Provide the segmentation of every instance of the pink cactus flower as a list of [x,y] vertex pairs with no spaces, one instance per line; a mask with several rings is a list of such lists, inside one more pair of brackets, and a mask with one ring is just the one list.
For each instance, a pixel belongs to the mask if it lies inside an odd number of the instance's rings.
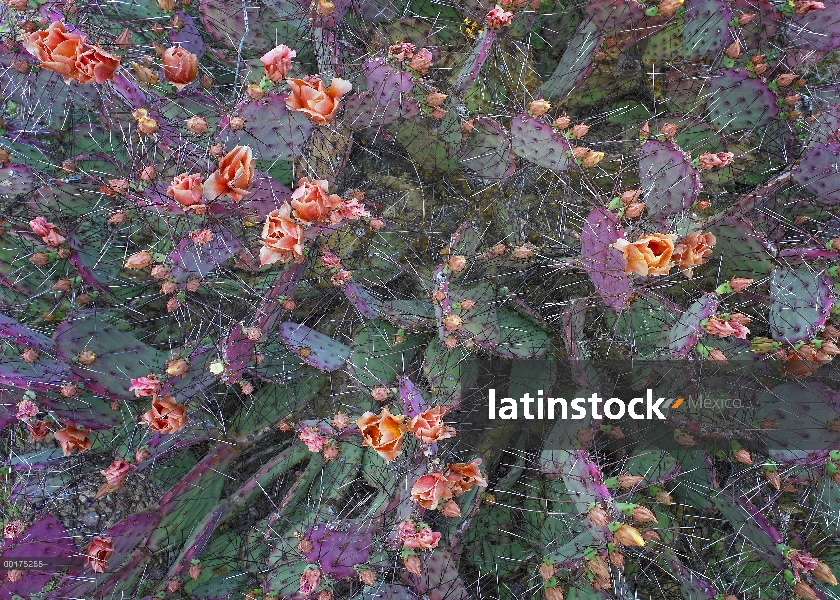
[[497,29],[510,25],[514,17],[514,13],[504,10],[501,6],[497,6],[489,11],[485,18],[485,23],[489,29]]
[[204,229],[200,230],[196,230],[189,232],[189,236],[191,240],[195,245],[199,246],[203,246],[212,241],[213,237],[213,232],[209,229]]
[[804,15],[810,12],[824,10],[825,8],[825,3],[812,0],[797,0],[794,4],[795,13],[798,15]]
[[747,339],[750,330],[741,324],[731,320],[725,321],[716,316],[712,316],[708,320],[705,326],[706,331],[715,336],[720,337],[726,337],[733,336],[739,339]]
[[415,45],[407,42],[400,42],[389,47],[389,55],[401,62],[407,58],[410,59],[412,58],[416,49]]
[[329,250],[322,250],[321,263],[326,267],[332,269],[341,269],[342,265],[338,257]]
[[283,44],[280,44],[261,57],[260,60],[263,63],[266,77],[274,83],[278,83],[284,80],[291,66],[292,59],[296,57],[296,51]]
[[334,225],[344,220],[357,220],[361,218],[370,217],[370,213],[367,211],[366,207],[354,198],[344,201],[330,215],[330,220]]
[[134,391],[136,397],[150,397],[154,396],[160,392],[162,384],[155,375],[149,375],[138,378],[131,379],[131,385],[128,391]]
[[310,567],[303,571],[300,577],[299,592],[302,596],[307,596],[313,593],[320,583],[321,578],[321,574],[319,570],[315,568]]
[[25,399],[18,403],[16,417],[20,421],[26,421],[36,416],[38,412],[38,408],[36,404],[27,399]]
[[299,439],[301,439],[307,447],[309,451],[316,453],[321,451],[328,440],[327,438],[319,434],[317,428],[313,427],[304,427],[298,434]]
[[718,168],[726,167],[734,161],[734,155],[730,152],[723,152],[713,153],[705,152],[699,156],[698,160],[701,169],[706,171]]
[[5,525],[3,530],[4,538],[9,539],[13,539],[20,535],[24,528],[23,523],[18,520],[14,520],[16,521],[11,521]]
[[61,233],[57,227],[42,217],[37,217],[29,222],[30,226],[34,233],[42,238],[42,241],[49,246],[56,247],[66,242],[66,238]]
[[333,286],[340,287],[346,285],[352,281],[352,272],[344,269],[342,269],[332,276],[330,280]]
[[110,466],[99,472],[104,476],[106,481],[102,484],[95,495],[94,500],[98,499],[122,488],[124,484],[125,479],[128,474],[135,466],[121,459],[116,459]]

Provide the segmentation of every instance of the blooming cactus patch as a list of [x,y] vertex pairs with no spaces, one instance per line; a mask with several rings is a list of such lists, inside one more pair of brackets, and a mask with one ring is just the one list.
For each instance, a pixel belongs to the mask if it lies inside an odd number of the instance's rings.
[[0,597],[319,600],[639,597],[732,600],[760,595],[822,599],[837,596],[840,475],[840,409],[835,358],[840,352],[840,117],[833,52],[838,46],[838,0],[738,0],[425,2],[420,0],[279,0],[245,5],[231,0],[41,1],[5,0],[0,11],[0,442]]

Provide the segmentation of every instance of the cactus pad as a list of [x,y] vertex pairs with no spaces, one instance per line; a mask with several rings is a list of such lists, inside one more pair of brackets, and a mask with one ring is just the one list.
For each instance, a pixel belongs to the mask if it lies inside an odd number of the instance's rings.
[[701,326],[701,321],[714,315],[718,306],[719,299],[716,293],[709,293],[697,300],[683,313],[678,322],[671,329],[669,335],[669,346],[673,357],[677,358],[686,357],[696,345],[701,337],[705,335],[705,331]]
[[343,525],[349,529],[339,529],[322,525],[317,525],[311,528],[304,536],[314,544],[311,552],[305,554],[307,561],[311,563],[318,561],[323,572],[340,579],[354,576],[356,572],[353,567],[367,562],[370,555],[370,547],[373,536],[372,526],[361,523],[351,523]]
[[684,58],[699,59],[703,57],[714,57],[722,52],[734,40],[728,23],[734,18],[728,3],[723,0],[685,0],[685,20],[682,45]]
[[511,151],[518,156],[538,165],[556,172],[564,171],[575,163],[569,155],[571,148],[567,140],[549,125],[541,122],[526,114],[521,114],[514,117],[511,122]]
[[[132,378],[137,378],[161,372],[166,358],[164,354],[141,342],[132,335],[108,323],[94,313],[80,312],[63,322],[56,332],[54,338],[61,356],[70,363],[72,371],[84,384],[91,391],[113,399],[134,398],[134,393],[129,391]],[[85,350],[92,352],[96,355],[95,361],[88,367],[77,362],[78,354]]]
[[[285,96],[277,94],[268,94],[260,100],[248,102],[238,107],[236,114],[245,121],[245,127],[241,131],[233,132],[223,131],[230,134],[230,144],[250,146],[255,158],[259,161],[266,161],[270,164],[276,161],[288,161],[299,155],[312,132],[313,126],[303,112],[287,110]],[[220,123],[221,129],[226,127],[228,119],[224,117]]]
[[581,24],[568,44],[554,72],[540,88],[542,95],[547,98],[560,101],[564,100],[592,71],[594,67],[594,54],[598,47],[599,35],[599,30],[596,24],[590,20]]
[[770,283],[771,302],[768,320],[773,339],[790,343],[811,340],[827,320],[833,301],[830,282],[823,274],[812,272],[807,266],[796,269],[778,267],[773,271]]
[[706,90],[706,107],[709,115],[708,120],[718,128],[732,130],[753,129],[765,126],[778,115],[775,96],[766,84],[759,79],[750,78],[748,71],[732,71],[711,77]]
[[341,367],[349,359],[351,352],[350,348],[339,342],[319,332],[304,325],[287,321],[280,324],[280,336],[289,348],[297,354],[307,364],[324,371],[332,371]]
[[604,208],[595,208],[589,214],[581,234],[582,262],[596,290],[608,307],[619,314],[626,306],[631,293],[629,276],[625,271],[625,261],[620,251],[610,246],[618,240],[624,237],[624,230],[619,224],[616,215]]
[[474,129],[466,137],[457,153],[457,157],[460,163],[472,170],[482,178],[490,180],[501,180],[511,176],[515,168],[515,164],[510,154],[511,141],[506,130],[494,120],[487,118],[476,118],[474,124]]
[[840,204],[840,174],[837,169],[840,162],[840,147],[836,144],[816,144],[807,149],[806,153],[793,175],[793,181],[800,184],[808,191],[815,195],[819,202],[830,204]]
[[691,159],[674,143],[649,140],[642,147],[639,163],[641,187],[646,191],[645,197],[648,212],[660,219],[689,209],[696,200],[700,190],[699,172],[691,164]]

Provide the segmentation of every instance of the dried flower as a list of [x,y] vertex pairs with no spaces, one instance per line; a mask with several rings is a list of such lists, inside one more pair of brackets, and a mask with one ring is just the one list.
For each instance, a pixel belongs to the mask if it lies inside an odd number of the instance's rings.
[[103,573],[105,569],[108,559],[113,555],[114,551],[113,545],[110,537],[103,538],[96,535],[85,550],[85,564],[91,567],[92,570],[97,573]]
[[54,433],[54,437],[58,442],[63,452],[64,456],[69,456],[74,450],[81,453],[91,448],[91,442],[88,436],[88,431],[80,429],[72,424],[68,424],[62,429]]

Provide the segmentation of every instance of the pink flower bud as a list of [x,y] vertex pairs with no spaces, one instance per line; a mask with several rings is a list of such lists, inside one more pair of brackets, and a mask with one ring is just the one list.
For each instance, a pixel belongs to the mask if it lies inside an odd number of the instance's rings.
[[200,135],[204,133],[208,130],[208,122],[203,118],[197,115],[194,115],[185,121],[186,126],[189,132],[196,135]]
[[528,110],[531,115],[536,118],[540,117],[544,115],[550,110],[551,106],[550,102],[543,99],[538,99],[530,102]]
[[132,269],[142,269],[148,267],[152,261],[152,257],[150,253],[146,251],[141,251],[130,256],[125,263],[125,268]]

